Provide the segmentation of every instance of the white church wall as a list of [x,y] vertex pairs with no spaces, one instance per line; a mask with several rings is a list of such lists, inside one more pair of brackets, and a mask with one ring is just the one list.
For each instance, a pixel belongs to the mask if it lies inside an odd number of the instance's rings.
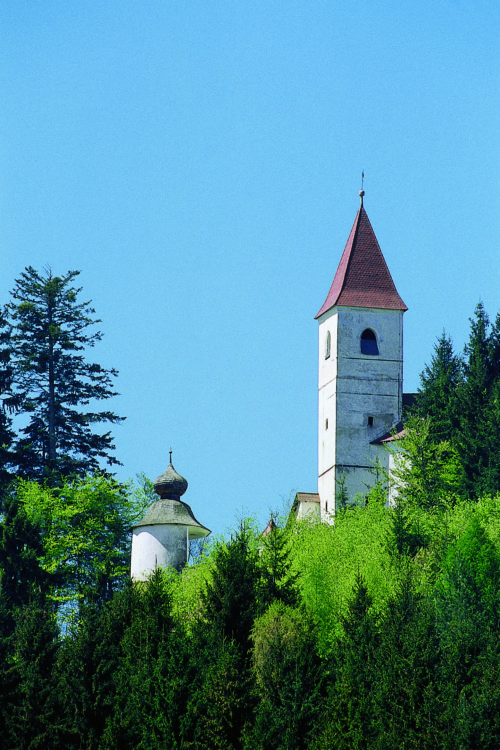
[[173,567],[178,569],[185,564],[187,557],[187,527],[176,525],[151,525],[138,527],[133,530],[131,558],[131,577],[136,580],[146,580],[158,567],[163,568]]
[[[330,513],[334,512],[335,482],[335,475],[334,468],[336,449],[336,437],[337,427],[336,423],[337,377],[337,356],[338,316],[335,308],[325,314],[320,320],[319,328],[318,399],[318,492],[320,496],[321,518],[325,519]],[[330,334],[330,345],[329,356],[327,356],[327,340]]]
[[[364,496],[375,481],[372,469],[377,457],[388,470],[389,454],[371,443],[392,428],[401,417],[403,360],[402,339],[403,311],[364,308],[337,307],[326,313],[319,321],[319,341],[318,490],[321,500],[322,517],[333,508],[341,483],[351,501],[358,493]],[[379,355],[370,355],[361,353],[361,334],[368,328],[375,332]],[[330,356],[325,359],[325,343],[329,330],[331,335]]]

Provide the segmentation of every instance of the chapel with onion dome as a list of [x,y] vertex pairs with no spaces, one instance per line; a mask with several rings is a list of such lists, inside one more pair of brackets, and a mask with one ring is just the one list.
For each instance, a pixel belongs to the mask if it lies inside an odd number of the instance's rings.
[[170,462],[165,472],[156,479],[153,486],[159,498],[150,505],[142,519],[132,527],[131,577],[136,580],[146,580],[158,568],[173,568],[179,571],[187,564],[189,557],[189,541],[210,535],[210,530],[197,521],[189,505],[181,499],[188,487],[188,481],[176,471],[172,463],[172,454],[170,450]]

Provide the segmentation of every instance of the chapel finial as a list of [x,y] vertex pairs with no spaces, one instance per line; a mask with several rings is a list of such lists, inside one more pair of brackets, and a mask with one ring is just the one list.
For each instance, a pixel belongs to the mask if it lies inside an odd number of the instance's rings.
[[362,172],[362,179],[361,190],[359,191],[360,201],[360,206],[362,209],[363,205],[363,198],[365,194],[365,192],[363,188],[364,182],[364,169]]
[[170,449],[169,452],[169,463],[172,464],[172,449]]

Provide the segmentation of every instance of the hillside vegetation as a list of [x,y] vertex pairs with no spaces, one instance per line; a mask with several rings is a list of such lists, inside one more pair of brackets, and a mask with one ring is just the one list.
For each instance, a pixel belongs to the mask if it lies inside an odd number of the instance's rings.
[[13,477],[4,461],[0,544],[0,746],[6,750],[45,749],[288,750],[427,748],[431,750],[500,747],[500,495],[498,438],[500,422],[500,321],[491,327],[481,305],[471,321],[471,337],[462,356],[455,355],[450,341],[443,333],[430,365],[425,368],[415,412],[406,420],[406,436],[395,448],[398,457],[397,500],[388,507],[386,479],[373,467],[380,480],[365,498],[354,498],[337,513],[334,526],[274,516],[266,537],[251,520],[243,520],[228,539],[214,539],[183,572],[157,571],[147,583],[132,583],[128,577],[130,526],[151,499],[148,480],[124,487],[102,473],[66,475],[58,472],[57,452],[44,481]]

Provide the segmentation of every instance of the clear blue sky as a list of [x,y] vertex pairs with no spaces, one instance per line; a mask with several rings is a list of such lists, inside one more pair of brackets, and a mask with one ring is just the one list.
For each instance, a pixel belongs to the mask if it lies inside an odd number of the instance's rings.
[[405,390],[412,391],[438,337],[445,328],[460,350],[468,336],[468,320],[480,298],[493,318],[500,308],[499,218],[500,128],[499,73],[500,6],[491,0],[274,2],[131,0],[25,0],[0,4],[0,171],[1,303],[25,266],[51,266],[55,274],[80,268],[84,299],[93,299],[105,336],[91,357],[120,371],[113,408],[128,419],[115,432],[121,479],[143,471],[153,479],[167,467],[170,446],[176,468],[190,481],[186,498],[200,521],[218,533],[229,529],[241,514],[256,514],[261,522],[297,490],[317,490],[317,325],[314,318],[328,291],[358,207],[361,170],[365,169],[365,206],[398,289],[409,309],[405,316]]

